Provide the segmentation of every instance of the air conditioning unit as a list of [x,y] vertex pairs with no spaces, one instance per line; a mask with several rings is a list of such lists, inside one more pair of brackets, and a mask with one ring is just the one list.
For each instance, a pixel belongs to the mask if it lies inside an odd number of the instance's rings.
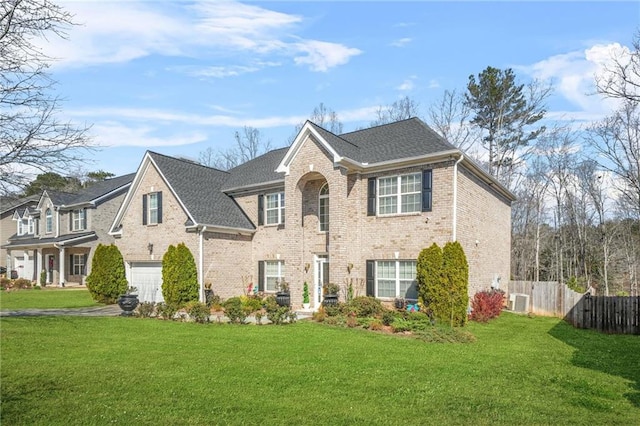
[[508,309],[515,312],[519,312],[524,313],[528,312],[529,308],[529,295],[525,294],[513,293],[509,295]]

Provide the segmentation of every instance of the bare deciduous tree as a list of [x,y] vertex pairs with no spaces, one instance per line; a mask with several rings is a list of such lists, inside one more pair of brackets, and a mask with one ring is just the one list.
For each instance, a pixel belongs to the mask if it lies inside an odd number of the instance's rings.
[[67,37],[65,31],[72,23],[72,15],[48,0],[6,0],[0,3],[0,191],[7,192],[27,185],[35,174],[43,172],[58,172],[62,174],[72,166],[82,162],[82,150],[90,148],[85,128],[79,128],[59,118],[60,98],[51,92],[56,84],[47,71],[51,60],[35,44],[36,39],[45,39],[49,36]]
[[617,186],[623,200],[633,217],[640,220],[640,106],[637,102],[627,99],[619,110],[612,115],[595,124],[588,129],[586,138],[588,143],[599,155],[601,166],[618,177],[619,184]]
[[407,96],[406,96],[394,102],[390,105],[384,106],[379,106],[376,112],[377,118],[370,123],[371,127],[390,123],[407,119],[418,116],[419,105],[416,101]]
[[228,170],[234,167],[257,157],[265,153],[271,149],[271,145],[270,141],[263,141],[260,131],[254,127],[244,126],[242,130],[234,132],[235,145],[227,150],[215,152],[211,147],[199,153],[199,162],[204,165],[217,168],[223,170]]
[[620,99],[624,99],[635,102],[640,102],[640,30],[635,35],[631,49],[615,53],[610,64],[605,65],[603,72],[596,77],[596,87],[598,92],[607,97]]
[[479,128],[470,124],[470,120],[472,115],[472,111],[465,102],[465,97],[454,90],[452,91],[446,90],[441,99],[429,107],[429,116],[431,126],[443,137],[448,141],[463,151],[467,151],[480,140],[480,133]]

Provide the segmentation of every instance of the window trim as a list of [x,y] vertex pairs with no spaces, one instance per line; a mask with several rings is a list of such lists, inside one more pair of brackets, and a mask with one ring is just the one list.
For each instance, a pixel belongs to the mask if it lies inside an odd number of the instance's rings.
[[49,234],[53,232],[53,217],[52,213],[51,208],[47,208],[45,212],[45,234]]
[[[82,253],[78,254],[73,252],[72,257],[71,275],[76,276],[84,276],[86,271],[86,265],[85,258],[86,260],[86,255]],[[76,269],[77,267],[81,267],[80,273],[76,273]],[[80,263],[77,259],[81,259]]]
[[[264,195],[264,224],[268,226],[272,226],[284,224],[285,214],[285,207],[284,192],[283,191],[279,192],[268,193]],[[278,197],[277,198],[277,206],[269,208],[269,198],[274,196]],[[270,222],[269,213],[273,211],[277,211],[277,222]]]
[[[329,232],[329,221],[330,217],[329,212],[330,205],[329,196],[330,195],[328,183],[324,183],[321,187],[319,191],[318,202],[318,231],[324,233]],[[324,214],[325,220],[322,220],[321,209],[324,200],[327,204],[324,206],[326,213]],[[326,187],[326,193],[323,194],[323,191]],[[324,229],[322,228],[324,224]]]
[[86,209],[76,209],[71,211],[72,217],[72,231],[79,231],[87,229]]
[[[374,263],[374,284],[373,282],[374,297],[385,300],[390,300],[396,298],[406,298],[406,291],[404,295],[400,293],[400,281],[409,281],[400,278],[400,263],[405,262],[410,262],[414,264],[414,278],[411,284],[406,288],[409,288],[415,283],[417,287],[416,271],[417,261],[409,259],[389,259],[385,260],[375,260]],[[380,262],[389,262],[395,264],[395,296],[379,296],[378,292],[380,287],[378,286],[379,276],[378,275],[380,270],[379,265]]]
[[[147,219],[147,225],[156,225],[159,223],[158,218],[158,210],[159,212],[158,203],[158,192],[154,192],[147,194],[148,198]],[[155,211],[155,221],[152,215]],[[155,207],[153,207],[153,202],[155,199]]]
[[[285,265],[284,260],[264,260],[264,276],[263,287],[265,293],[276,293],[278,289],[277,288],[271,289],[268,288],[268,279],[275,277],[276,281],[285,279]],[[267,273],[269,264],[273,264],[277,264],[277,275],[270,275]]]
[[[377,178],[376,189],[376,216],[410,215],[422,212],[422,171],[388,176],[382,176]],[[416,176],[419,181],[418,190],[410,192],[402,193],[402,177]],[[402,211],[402,197],[409,195],[419,195],[419,201],[416,205],[418,209],[405,212]],[[381,213],[381,198],[391,198],[395,197],[396,201],[395,206],[396,207],[394,212],[386,213]],[[388,195],[381,195],[380,185],[382,180],[392,180],[395,179],[395,193]]]

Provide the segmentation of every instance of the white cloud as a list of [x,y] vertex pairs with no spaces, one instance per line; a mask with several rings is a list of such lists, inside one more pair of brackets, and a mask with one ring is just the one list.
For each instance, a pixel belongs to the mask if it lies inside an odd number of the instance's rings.
[[413,40],[410,38],[400,38],[402,39],[395,40],[389,44],[392,46],[397,47],[403,47],[410,43]]
[[435,79],[431,79],[429,82],[428,87],[429,89],[433,89],[440,88],[440,83]]
[[579,110],[566,114],[572,118],[583,118],[594,117],[598,119],[608,114],[617,106],[617,101],[610,99],[606,99],[596,94],[595,79],[597,75],[603,75],[606,65],[611,63],[613,57],[620,54],[626,48],[617,43],[597,44],[583,50],[570,52],[553,56],[528,66],[518,67],[537,79],[552,81],[556,92]]
[[296,43],[297,50],[307,54],[304,56],[296,56],[294,60],[296,64],[308,64],[313,71],[326,71],[330,68],[347,63],[351,57],[363,53],[358,49],[349,47],[339,44],[310,40]]
[[108,121],[95,124],[91,129],[90,133],[94,141],[98,146],[105,147],[130,146],[145,147],[161,147],[186,145],[207,140],[206,134],[199,132],[190,132],[186,134],[156,136],[157,129],[150,126],[133,126],[124,124],[119,122]]
[[[53,38],[40,46],[47,54],[56,59],[55,67],[81,67],[99,64],[127,62],[154,54],[169,56],[196,57],[206,59],[220,52],[236,57],[249,54],[253,59],[257,55],[264,56],[293,57],[296,64],[304,64],[314,71],[325,71],[333,67],[347,63],[351,57],[360,54],[361,50],[340,44],[317,40],[306,40],[295,36],[296,27],[303,22],[303,17],[269,10],[259,6],[243,4],[235,1],[200,1],[193,4],[182,3],[116,1],[112,2],[64,2],[65,8],[75,15],[75,22],[81,24],[69,30],[68,40]],[[214,77],[226,73],[213,71]],[[259,61],[251,66],[261,66]]]
[[396,89],[402,91],[410,91],[414,89],[415,85],[415,81],[417,78],[417,76],[413,75],[411,76],[410,76],[401,83]]

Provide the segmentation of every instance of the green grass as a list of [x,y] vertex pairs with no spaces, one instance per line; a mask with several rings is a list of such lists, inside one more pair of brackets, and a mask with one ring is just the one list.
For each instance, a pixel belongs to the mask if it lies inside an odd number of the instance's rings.
[[100,306],[100,304],[93,301],[88,290],[84,289],[46,289],[42,290],[26,290],[0,291],[0,310],[16,310],[32,308],[37,308],[41,309],[50,308],[74,308],[83,307]]
[[0,319],[1,339],[2,424],[20,425],[131,424],[171,425],[176,424],[367,424],[604,424],[637,425],[640,421],[640,337],[604,335],[576,329],[556,319],[506,315],[486,325],[471,324],[468,328],[478,339],[471,344],[430,344],[414,339],[378,334],[363,330],[332,327],[306,321],[287,326],[211,325],[118,317],[106,318],[52,317]]

